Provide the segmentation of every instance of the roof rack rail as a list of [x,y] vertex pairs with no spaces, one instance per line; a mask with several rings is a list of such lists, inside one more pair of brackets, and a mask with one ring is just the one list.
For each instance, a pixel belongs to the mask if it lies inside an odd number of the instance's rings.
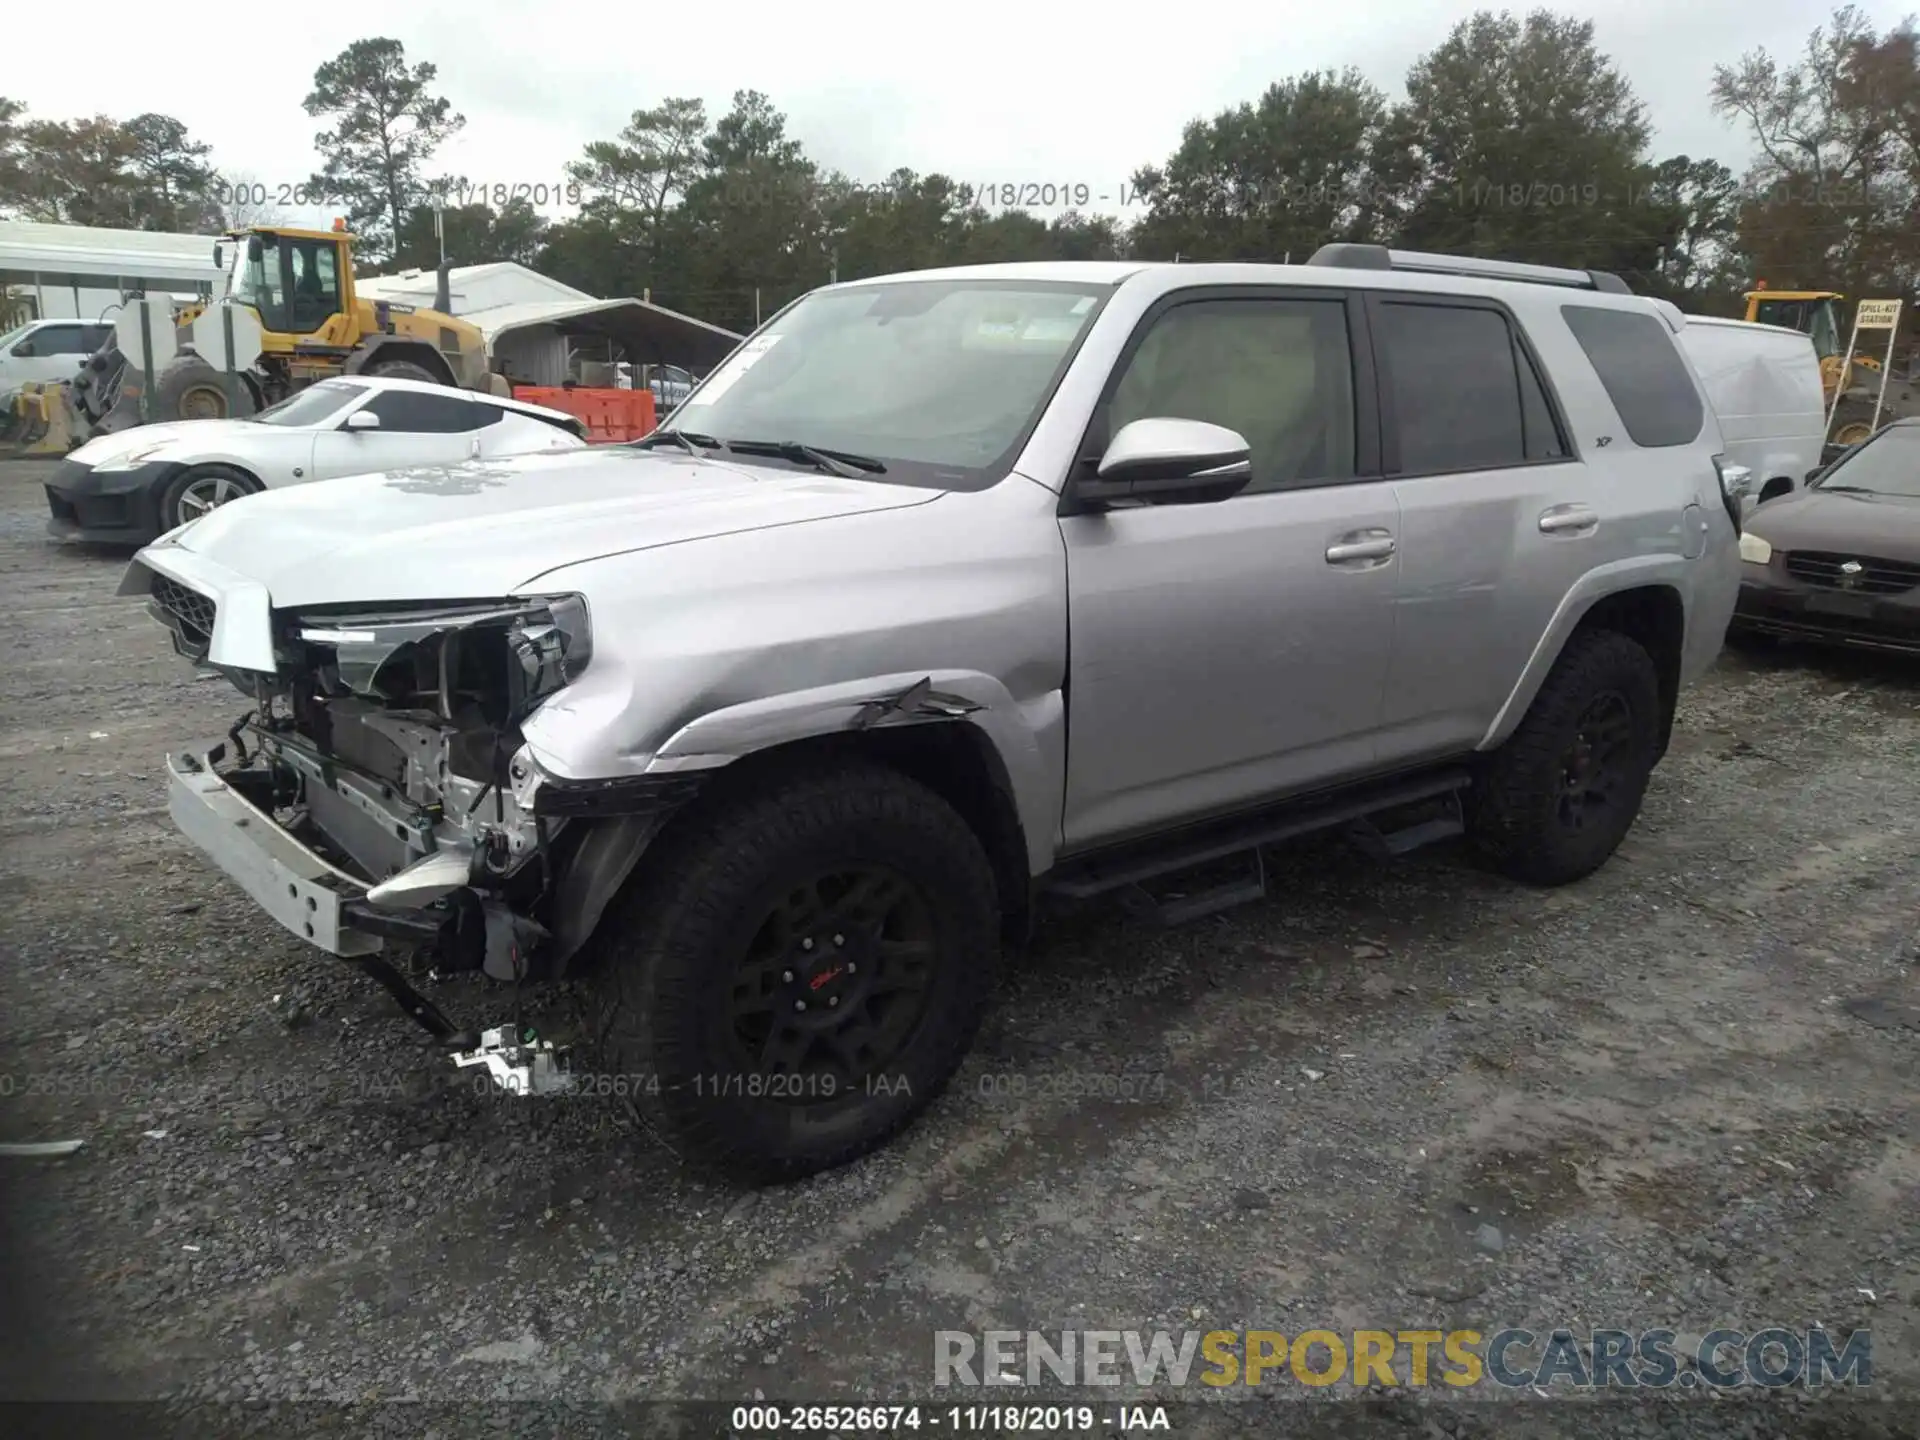
[[1310,265],[1356,269],[1385,270],[1466,276],[1559,286],[1616,294],[1634,294],[1621,277],[1607,271],[1574,269],[1395,249],[1376,244],[1343,242],[1323,245],[1305,262]]

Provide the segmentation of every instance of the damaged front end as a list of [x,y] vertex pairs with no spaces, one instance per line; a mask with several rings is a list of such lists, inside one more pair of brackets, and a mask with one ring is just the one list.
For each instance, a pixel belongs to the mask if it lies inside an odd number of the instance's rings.
[[[373,972],[420,1022],[518,1094],[561,1086],[552,1057],[505,1027],[478,1037],[451,1025],[378,954],[396,944],[432,976],[475,971],[516,984],[562,974],[661,822],[691,791],[685,776],[574,783],[543,773],[521,735],[522,722],[584,672],[592,653],[590,616],[582,596],[566,595],[377,607],[317,607],[272,613],[273,671],[214,666],[253,702],[223,746],[171,759],[174,818],[183,831],[292,932]],[[209,604],[183,602],[177,584],[155,580],[149,607],[173,631],[176,647],[204,666],[213,622]]]

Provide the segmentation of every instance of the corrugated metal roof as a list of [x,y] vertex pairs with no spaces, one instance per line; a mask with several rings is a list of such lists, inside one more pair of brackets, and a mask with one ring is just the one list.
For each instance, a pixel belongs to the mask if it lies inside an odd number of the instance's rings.
[[541,324],[549,324],[601,314],[610,314],[632,308],[700,328],[718,336],[740,339],[735,333],[688,316],[634,299],[539,302],[503,306],[473,314],[469,317],[481,330],[491,344],[495,336],[510,330]]
[[212,280],[218,273],[213,262],[213,249],[221,237],[0,220],[0,272],[94,275],[103,277],[138,276],[160,279]]
[[[505,304],[564,301],[569,302],[591,301],[595,297],[515,262],[494,262],[478,265],[449,267],[449,283],[453,312],[465,318]],[[436,290],[436,273],[430,269],[413,269],[389,275],[356,276],[356,289],[366,296],[431,306]]]
[[490,350],[505,332],[552,324],[569,333],[589,333],[616,338],[641,346],[641,359],[651,350],[664,360],[704,368],[720,362],[744,337],[734,332],[648,302],[628,298],[571,302],[542,302],[505,306],[465,316],[481,330]]

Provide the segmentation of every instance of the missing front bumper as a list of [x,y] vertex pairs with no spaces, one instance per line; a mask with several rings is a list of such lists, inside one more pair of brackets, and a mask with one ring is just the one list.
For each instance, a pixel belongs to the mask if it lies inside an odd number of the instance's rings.
[[282,826],[248,794],[215,770],[225,748],[217,745],[207,752],[169,755],[169,811],[177,827],[262,908],[290,932],[332,955],[353,960],[377,954],[388,941],[433,949],[442,971],[483,970],[497,980],[527,977],[526,952],[544,938],[544,930],[497,903],[485,903],[462,883],[470,857],[463,852],[440,852],[371,887],[335,865]]
[[439,923],[420,912],[384,911],[366,901],[366,887],[294,837],[215,771],[222,747],[198,754],[180,753],[168,756],[170,814],[178,828],[222,871],[289,932],[365,971],[392,994],[399,1006],[432,1035],[455,1048],[457,1065],[484,1064],[501,1089],[520,1096],[554,1093],[570,1087],[563,1054],[549,1042],[511,1043],[509,1028],[492,1029],[479,1035],[460,1030],[379,954],[384,938],[445,945],[450,932],[459,930],[458,913]]
[[355,928],[348,916],[347,904],[364,900],[364,886],[291,835],[214,771],[219,748],[209,752],[169,755],[169,812],[177,828],[263,909],[291,933],[338,957],[350,958],[377,953],[382,947],[381,936]]

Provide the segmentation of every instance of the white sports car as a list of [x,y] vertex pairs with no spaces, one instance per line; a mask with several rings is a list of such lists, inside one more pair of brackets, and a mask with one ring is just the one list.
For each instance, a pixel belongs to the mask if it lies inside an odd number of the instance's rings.
[[67,455],[46,487],[52,513],[48,533],[63,539],[141,545],[221,504],[256,491],[352,475],[583,448],[587,442],[583,422],[562,412],[490,394],[395,378],[338,377],[316,383],[247,419],[207,419],[149,425],[95,438]]

